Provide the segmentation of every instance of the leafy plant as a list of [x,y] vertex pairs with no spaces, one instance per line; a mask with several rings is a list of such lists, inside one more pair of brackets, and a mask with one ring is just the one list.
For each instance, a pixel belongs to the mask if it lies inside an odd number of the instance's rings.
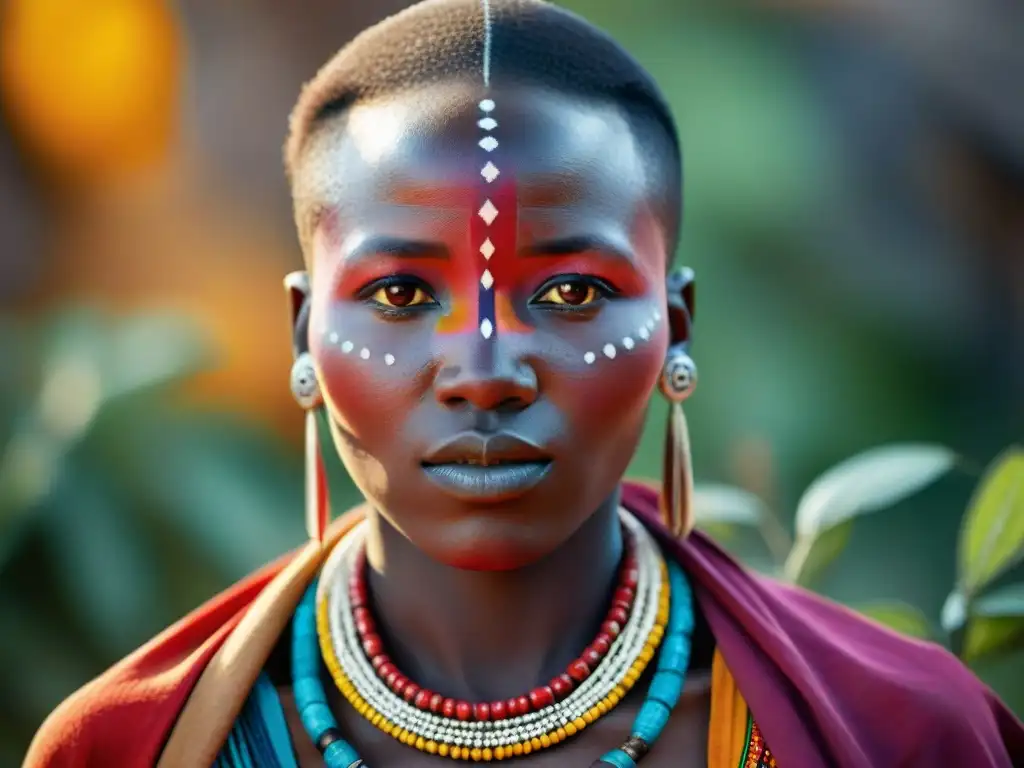
[[[18,765],[29,738],[52,707],[92,676],[234,580],[302,540],[302,476],[298,453],[252,424],[222,413],[183,403],[176,386],[212,361],[199,333],[178,317],[148,315],[119,319],[87,310],[71,310],[37,323],[0,320],[0,492],[0,679],[4,680],[0,708],[0,765]],[[331,482],[340,495],[353,492],[343,476]]]
[[[915,606],[887,600],[857,606],[864,615],[905,634],[945,644],[970,665],[1024,649],[1024,582],[1005,584],[1000,582],[1024,557],[1024,450],[1014,446],[998,457],[984,473],[967,508],[959,538],[958,579],[936,623]],[[822,573],[842,554],[857,518],[887,510],[963,464],[953,452],[939,445],[905,444],[876,448],[839,464],[811,484],[798,503],[795,519],[796,534],[791,546],[773,565],[776,576],[814,589]],[[710,528],[741,525],[764,531],[773,514],[761,500],[741,492],[728,493],[716,485],[712,494],[702,496],[698,524]],[[768,524],[769,531],[779,528],[779,524]]]

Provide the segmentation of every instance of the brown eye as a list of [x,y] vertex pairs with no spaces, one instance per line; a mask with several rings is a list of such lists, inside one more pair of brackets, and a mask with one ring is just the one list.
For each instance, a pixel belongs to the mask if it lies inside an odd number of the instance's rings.
[[405,308],[432,303],[434,301],[432,297],[423,287],[411,282],[395,282],[382,287],[375,291],[371,298],[378,303],[388,307],[397,308]]
[[567,280],[553,286],[544,293],[537,301],[541,303],[580,307],[593,303],[602,295],[600,290],[594,285],[582,280]]

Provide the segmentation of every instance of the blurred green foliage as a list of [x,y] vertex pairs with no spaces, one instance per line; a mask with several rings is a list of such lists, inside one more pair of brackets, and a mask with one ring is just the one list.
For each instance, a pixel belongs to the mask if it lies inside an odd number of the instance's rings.
[[[0,550],[0,677],[4,682],[0,705],[0,765],[17,765],[29,738],[50,708],[105,667],[237,578],[303,540],[301,514],[302,474],[299,456],[272,434],[234,416],[185,405],[172,387],[210,361],[198,331],[179,318],[148,316],[121,321],[85,310],[64,312],[40,325],[8,320],[0,324],[0,355],[5,361],[0,379]],[[345,477],[332,478],[340,506],[354,500],[354,492]]]

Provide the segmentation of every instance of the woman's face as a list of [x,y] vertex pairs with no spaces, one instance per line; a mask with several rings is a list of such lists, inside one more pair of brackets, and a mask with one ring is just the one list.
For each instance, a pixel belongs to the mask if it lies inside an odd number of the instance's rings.
[[648,399],[663,364],[667,342],[664,234],[630,128],[614,108],[536,89],[502,90],[440,86],[354,108],[342,126],[315,133],[295,182],[299,216],[314,210],[306,241],[313,283],[309,340],[339,454],[355,482],[378,511],[417,547],[441,562],[468,569],[491,570],[518,568],[555,551],[613,493],[636,448]]

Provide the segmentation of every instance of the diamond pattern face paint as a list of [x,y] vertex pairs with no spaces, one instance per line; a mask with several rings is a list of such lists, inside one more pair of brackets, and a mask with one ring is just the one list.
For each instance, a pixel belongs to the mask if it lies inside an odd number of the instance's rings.
[[[491,268],[491,260],[506,260],[513,257],[516,250],[516,216],[518,204],[514,190],[508,183],[496,184],[501,172],[494,160],[488,159],[481,167],[480,174],[482,178],[477,194],[482,200],[470,228],[472,243],[479,256],[478,263],[479,274],[477,302],[478,329],[482,337],[489,340],[493,338],[497,329],[495,290],[495,275]],[[493,99],[485,98],[479,102],[479,109],[482,116],[476,125],[487,134],[477,142],[486,153],[493,153],[501,144],[492,133],[499,125],[494,116],[497,105]]]
[[[525,137],[514,136],[515,148],[502,137],[501,94],[490,90],[490,8],[488,0],[481,0],[484,25],[483,92],[458,122],[473,120],[475,131],[462,158],[473,157],[474,172],[466,168],[435,182],[416,182],[388,201],[401,205],[443,209],[467,225],[462,243],[449,234],[435,236],[446,253],[436,258],[426,281],[444,307],[436,316],[435,332],[442,336],[472,334],[486,343],[481,350],[492,349],[499,337],[550,328],[552,315],[526,305],[528,300],[548,281],[564,275],[567,282],[599,276],[624,289],[623,295],[631,299],[647,293],[646,277],[624,275],[627,269],[609,266],[598,245],[543,252],[540,259],[531,254],[537,239],[528,222],[521,233],[521,217],[538,208],[571,210],[590,193],[583,184],[576,193],[572,173],[553,172],[554,182],[535,183],[535,168],[521,169],[522,157],[516,149]],[[577,351],[568,354],[584,367],[625,357],[650,342],[661,315],[650,307],[638,306],[612,325],[595,324],[595,333],[579,335],[565,327]],[[352,361],[389,366],[418,365],[397,335],[362,330],[321,327],[325,343]],[[416,259],[384,249],[377,275],[368,275],[367,280],[389,274],[417,274]],[[516,125],[521,121],[522,105],[506,107]],[[575,232],[568,225],[564,235],[571,240]],[[537,191],[550,183],[554,192]],[[434,232],[427,232],[425,240],[435,240]],[[591,225],[583,231],[601,231]],[[520,181],[517,170],[526,174]]]

